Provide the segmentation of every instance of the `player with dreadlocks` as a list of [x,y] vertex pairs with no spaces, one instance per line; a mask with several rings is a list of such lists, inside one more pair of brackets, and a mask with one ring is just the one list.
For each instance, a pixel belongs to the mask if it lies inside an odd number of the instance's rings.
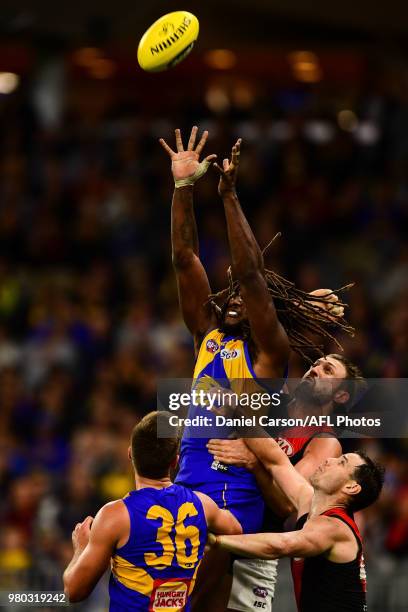
[[[328,327],[333,324],[350,331],[342,317],[344,304],[340,303],[336,294],[330,290],[319,290],[312,295],[302,292],[286,279],[264,268],[263,255],[240,206],[235,187],[239,162],[241,139],[232,148],[231,162],[224,160],[223,168],[214,164],[220,175],[218,191],[223,201],[232,263],[229,288],[217,294],[212,294],[207,276],[198,254],[198,240],[193,208],[193,185],[206,171],[216,156],[210,154],[200,163],[199,158],[209,133],[204,133],[196,148],[197,127],[193,127],[186,152],[183,147],[180,130],[176,130],[177,152],[173,151],[162,138],[160,142],[171,158],[175,187],[172,205],[172,254],[177,280],[180,304],[185,323],[193,335],[197,360],[194,372],[194,384],[196,388],[207,381],[222,381],[223,385],[242,392],[245,381],[255,382],[260,379],[282,380],[286,375],[290,347],[303,353],[312,345],[305,334],[305,329],[332,339]],[[245,534],[259,531],[263,521],[264,502],[255,478],[248,470],[215,462],[205,446],[209,439],[191,437],[185,434],[181,446],[180,467],[176,482],[208,494],[221,507],[227,507],[239,519]],[[206,609],[207,603],[206,597],[225,570],[225,557],[208,558],[207,563],[210,569],[201,585],[198,580],[195,610]],[[191,406],[190,415],[203,408]]]

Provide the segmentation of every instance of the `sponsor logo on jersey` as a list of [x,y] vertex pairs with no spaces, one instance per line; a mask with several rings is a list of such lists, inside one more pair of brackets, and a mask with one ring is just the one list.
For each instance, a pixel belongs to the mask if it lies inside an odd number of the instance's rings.
[[220,355],[221,359],[226,360],[230,360],[235,359],[239,357],[241,353],[240,349],[236,349],[230,350],[226,349],[222,349]]
[[218,460],[214,460],[211,465],[211,469],[218,471],[227,472],[228,470],[228,466],[224,464],[219,462]]
[[211,339],[208,339],[206,345],[206,350],[211,353],[213,354],[217,352],[219,349],[220,348],[218,344],[215,340]]
[[278,437],[276,440],[277,443],[283,451],[288,457],[292,456],[294,451],[292,446],[290,442],[285,438]]
[[258,597],[265,598],[268,596],[268,589],[260,587],[254,587],[253,589],[253,593]]
[[149,605],[149,612],[179,612],[184,609],[187,603],[189,584],[191,580],[177,579],[159,579],[154,581],[153,589]]

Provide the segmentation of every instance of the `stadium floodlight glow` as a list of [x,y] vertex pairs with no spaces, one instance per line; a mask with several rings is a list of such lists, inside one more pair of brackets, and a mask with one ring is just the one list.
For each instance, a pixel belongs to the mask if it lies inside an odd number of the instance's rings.
[[246,83],[242,82],[237,84],[232,91],[232,95],[233,101],[235,106],[242,109],[246,109],[251,107],[255,101],[255,97],[254,92],[250,85]]
[[17,74],[10,72],[0,72],[0,94],[9,94],[16,90],[19,84],[20,78]]
[[95,47],[84,47],[79,49],[74,53],[73,57],[75,62],[79,65],[85,67],[90,67],[94,65],[94,63],[102,58],[102,51]]
[[291,65],[294,77],[299,81],[311,83],[320,81],[323,75],[318,56],[314,53],[309,51],[295,51],[288,54],[288,60]]
[[235,53],[230,50],[224,49],[215,49],[207,52],[204,56],[204,61],[212,68],[223,70],[231,69],[235,66],[237,62],[237,58]]
[[319,82],[322,78],[322,72],[318,65],[311,64],[303,62],[294,67],[293,71],[296,79],[297,80],[302,82],[311,83]]
[[113,61],[105,58],[100,58],[93,63],[88,69],[91,76],[98,79],[107,79],[113,76],[116,70],[116,67]]
[[229,97],[225,89],[219,86],[210,86],[205,95],[205,100],[208,107],[214,112],[222,112],[226,110],[230,107],[230,102]]

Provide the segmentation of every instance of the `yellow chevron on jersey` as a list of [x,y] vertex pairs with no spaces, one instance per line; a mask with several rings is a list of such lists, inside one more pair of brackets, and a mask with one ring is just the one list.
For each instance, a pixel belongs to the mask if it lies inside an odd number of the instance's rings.
[[144,569],[140,567],[137,567],[132,563],[116,554],[112,560],[112,571],[118,580],[128,588],[150,597],[151,593],[152,593],[154,581],[151,575]]

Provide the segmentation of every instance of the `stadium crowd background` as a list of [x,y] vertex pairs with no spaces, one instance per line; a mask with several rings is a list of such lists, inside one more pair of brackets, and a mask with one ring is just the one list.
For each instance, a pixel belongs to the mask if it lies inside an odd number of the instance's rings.
[[[50,119],[50,101],[40,96],[33,80],[25,80],[13,94],[0,96],[0,500],[0,588],[59,589],[62,570],[71,556],[70,534],[74,525],[107,501],[121,496],[134,486],[127,456],[129,433],[138,418],[155,407],[158,377],[191,377],[193,357],[191,340],[180,319],[170,253],[170,207],[172,188],[169,162],[156,140],[162,135],[170,144],[174,126],[187,132],[194,123],[211,131],[206,153],[227,154],[237,135],[244,139],[238,194],[262,247],[280,230],[283,235],[268,252],[267,264],[308,290],[320,287],[337,287],[354,280],[357,284],[345,297],[350,306],[347,318],[358,331],[354,339],[342,338],[346,355],[361,367],[366,377],[406,377],[408,366],[408,86],[407,63],[397,69],[384,66],[378,76],[358,86],[293,83],[284,87],[258,87],[256,96],[244,89],[229,99],[218,86],[199,99],[185,87],[178,97],[174,91],[158,113],[123,97],[94,114],[96,91],[84,93],[89,111],[80,112],[62,98],[60,114]],[[359,517],[366,536],[370,610],[392,612],[407,608],[408,594],[404,578],[408,569],[408,440],[369,441],[369,448],[387,467],[386,488],[379,503]],[[229,260],[221,202],[216,193],[217,178],[210,174],[197,185],[195,196],[201,253],[214,289],[224,288]],[[105,595],[101,587],[83,609],[103,610]],[[305,363],[294,357],[290,376],[302,375]],[[281,612],[285,612],[287,580],[279,592]]]

